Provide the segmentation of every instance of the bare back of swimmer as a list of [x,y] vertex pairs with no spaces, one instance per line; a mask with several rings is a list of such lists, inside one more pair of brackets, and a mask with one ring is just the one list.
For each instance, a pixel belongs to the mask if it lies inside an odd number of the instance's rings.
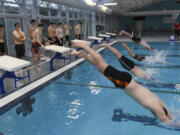
[[105,76],[115,84],[115,86],[120,88],[124,89],[125,93],[131,97],[137,102],[143,106],[144,108],[148,109],[157,117],[163,122],[167,124],[180,127],[180,123],[176,124],[172,123],[173,116],[171,114],[166,108],[164,104],[159,97],[144,87],[137,83],[132,79],[131,75],[126,72],[122,72],[107,64],[101,56],[101,55],[97,53],[97,52],[90,48],[86,42],[75,42],[77,43],[73,43],[73,47],[78,48],[82,48],[87,51],[90,55],[88,55],[82,50],[76,52],[72,52],[72,55],[77,55],[84,58],[90,62],[92,64]]

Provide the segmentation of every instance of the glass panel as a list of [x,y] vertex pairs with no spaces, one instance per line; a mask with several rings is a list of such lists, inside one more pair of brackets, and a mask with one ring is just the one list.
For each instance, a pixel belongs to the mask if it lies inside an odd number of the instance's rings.
[[6,0],[4,1],[10,2],[14,2],[14,3],[18,1],[16,0]]
[[58,4],[52,3],[51,2],[50,7],[53,8],[58,9]]
[[25,14],[31,16],[32,14],[32,7],[27,5],[26,7],[25,5]]
[[5,9],[5,13],[15,14],[19,14],[19,5],[17,4],[8,3],[4,3]]
[[84,19],[85,16],[81,13],[80,16],[81,19]]
[[2,3],[0,1],[0,13],[2,13]]
[[42,7],[49,7],[49,2],[43,1],[40,0],[39,6]]
[[[74,28],[76,25],[75,26],[75,21],[71,20],[69,22],[72,28],[72,30],[70,32],[70,39],[75,39],[75,32]],[[76,22],[77,22],[77,21],[76,20]]]
[[62,10],[65,11],[67,10],[67,7],[63,5],[62,6]]
[[33,1],[31,0],[25,0],[25,5],[33,5]]
[[41,19],[41,21],[43,24],[43,34],[47,39],[48,37],[48,30],[47,32],[48,27],[50,24],[50,20],[46,19]]
[[74,16],[74,18],[77,18],[77,13],[75,11]]
[[61,16],[64,17],[66,16],[66,13],[63,11],[61,11]]
[[6,21],[6,28],[9,28],[7,29],[7,33],[8,47],[8,55],[13,56],[15,57],[16,55],[15,51],[15,47],[13,38],[12,33],[14,30],[15,29],[14,24],[17,22],[21,24],[21,20],[17,18],[16,19],[14,18],[7,18]]
[[73,12],[69,12],[69,17],[72,18],[73,18]]
[[88,36],[92,36],[92,21],[89,21],[88,24]]
[[[6,36],[6,32],[5,34],[6,30],[4,33],[5,45],[6,51],[7,53],[7,47]],[[0,25],[6,25],[4,23],[4,19],[2,18],[0,18]],[[0,55],[1,55],[1,54],[0,53]]]
[[58,10],[52,9],[50,10],[51,16],[57,16],[58,14]]
[[45,16],[49,16],[48,11],[50,9],[44,8],[39,8],[39,14]]

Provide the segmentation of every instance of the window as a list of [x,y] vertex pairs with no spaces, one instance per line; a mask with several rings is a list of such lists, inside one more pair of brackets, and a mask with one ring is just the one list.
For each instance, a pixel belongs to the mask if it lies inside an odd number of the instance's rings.
[[33,1],[31,0],[25,0],[25,5],[33,5]]
[[19,5],[18,4],[8,3],[4,3],[5,9],[5,13],[14,14],[19,14]]
[[74,16],[74,18],[77,18],[77,13],[75,11]]
[[4,0],[7,2],[11,2],[16,3],[18,1],[16,0]]
[[49,16],[49,12],[48,14],[49,9],[45,8],[39,8],[39,14],[43,16]]
[[58,4],[54,3],[51,3],[50,6],[50,8],[57,9],[58,9]]
[[49,7],[49,2],[43,1],[40,0],[39,3],[40,8],[41,7],[46,7],[44,8]]
[[72,18],[73,18],[73,12],[69,12],[69,17]]
[[58,10],[54,9],[51,9],[50,12],[51,16],[57,16],[58,14]]
[[0,1],[0,13],[2,13],[2,3]]
[[65,11],[68,9],[66,6],[62,5],[62,10]]
[[62,11],[61,10],[61,15],[62,17],[66,17],[66,12]]

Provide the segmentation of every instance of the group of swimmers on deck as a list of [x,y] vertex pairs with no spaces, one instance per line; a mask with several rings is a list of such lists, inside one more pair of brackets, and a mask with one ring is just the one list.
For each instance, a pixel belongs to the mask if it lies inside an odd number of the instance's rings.
[[[40,23],[36,23],[36,20],[31,20],[31,25],[28,30],[28,33],[29,39],[32,45],[32,55],[35,61],[36,66],[36,70],[38,71],[40,70],[39,63],[39,59],[42,58],[47,58],[45,55],[45,46],[50,45],[48,44],[53,44],[61,46],[64,46],[64,38],[65,36],[66,46],[70,46],[70,30],[72,30],[72,28],[68,22],[65,25],[63,30],[63,24],[61,23],[58,24],[58,27],[56,27],[56,23],[51,23],[49,27],[47,28],[48,34],[48,40],[43,34],[43,23],[39,22]],[[21,30],[21,26],[20,23],[15,23],[15,29],[12,33],[14,41],[15,46],[16,56],[17,58],[24,59],[25,53],[25,42],[27,39],[24,32]],[[5,29],[4,25],[0,25],[0,51],[2,55],[7,55],[5,47],[5,39],[4,32],[5,34]],[[82,22],[78,22],[74,29],[75,29],[75,36],[77,39],[81,39],[81,30]],[[39,55],[39,47],[41,47],[41,54],[39,58]],[[51,57],[53,57],[53,53],[51,51]]]

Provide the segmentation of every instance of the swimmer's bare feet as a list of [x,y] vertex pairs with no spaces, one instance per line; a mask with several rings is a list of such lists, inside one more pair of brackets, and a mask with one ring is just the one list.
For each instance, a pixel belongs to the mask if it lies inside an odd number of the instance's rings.
[[83,58],[87,56],[88,55],[84,52],[86,51],[81,50],[79,51],[75,51],[71,52],[71,55],[75,55],[78,56],[83,57]]
[[99,46],[103,47],[107,47],[106,48],[110,47],[110,45],[106,43],[104,43]]
[[43,59],[47,59],[48,57],[42,54],[41,55],[42,60]]
[[36,69],[38,71],[40,71],[41,70],[39,66],[37,66]]

